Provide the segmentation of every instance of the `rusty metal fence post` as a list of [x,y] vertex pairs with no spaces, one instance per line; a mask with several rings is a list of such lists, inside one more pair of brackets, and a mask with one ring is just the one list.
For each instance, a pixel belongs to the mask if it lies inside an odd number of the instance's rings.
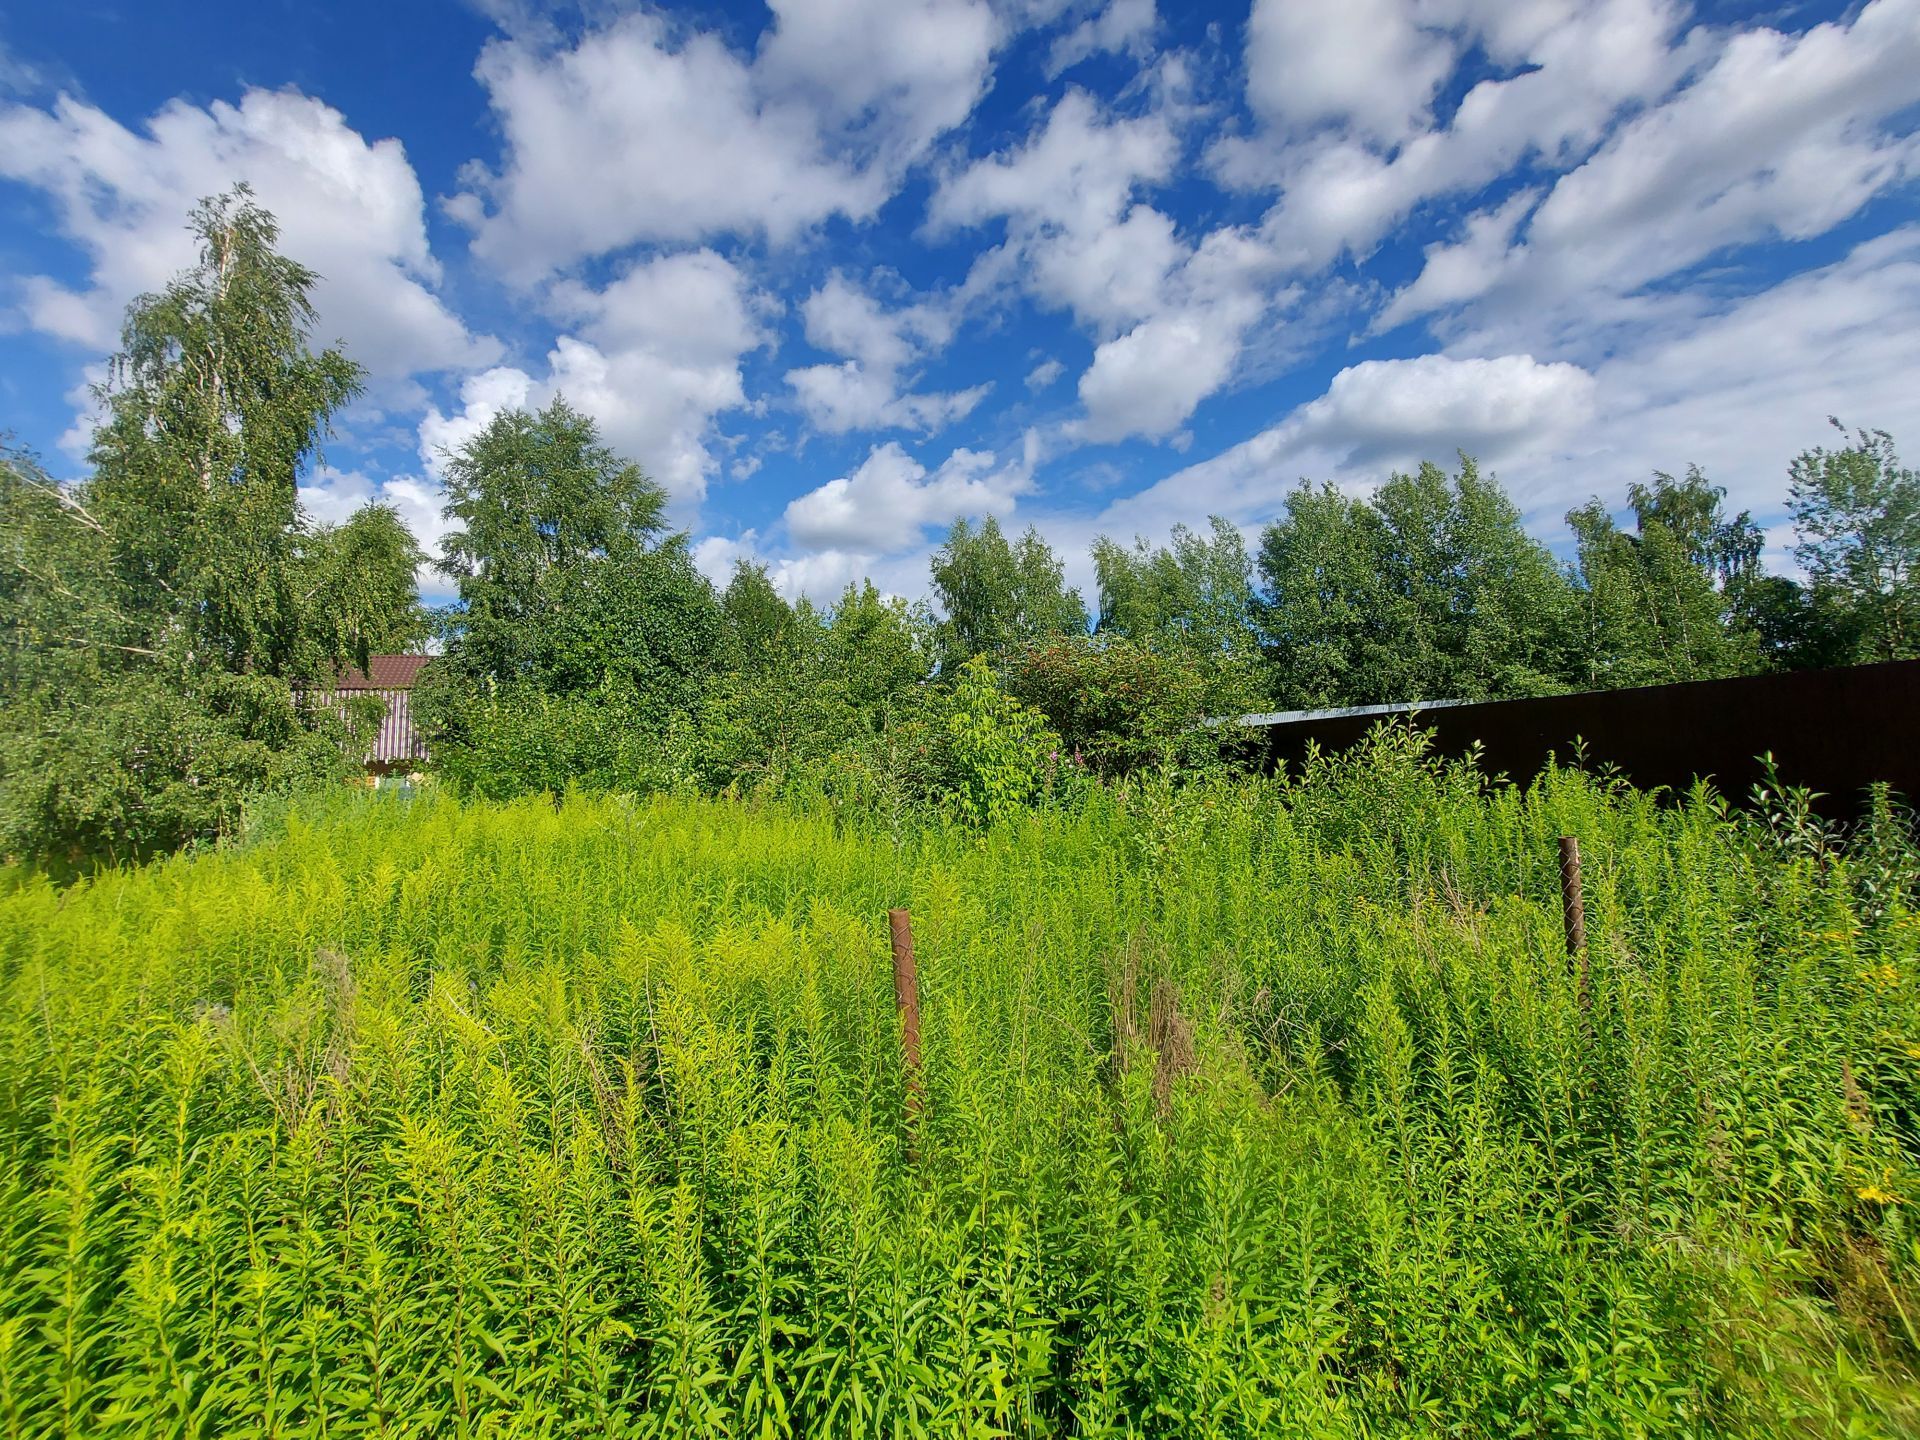
[[1563,916],[1566,950],[1574,965],[1578,999],[1583,1011],[1590,1009],[1584,903],[1579,845],[1577,836],[1561,836],[1558,840]]
[[906,1078],[906,1117],[910,1125],[917,1121],[923,1102],[920,1045],[920,1023],[917,972],[909,912],[904,909],[891,909],[888,913],[896,1002],[902,1017],[902,1038]]

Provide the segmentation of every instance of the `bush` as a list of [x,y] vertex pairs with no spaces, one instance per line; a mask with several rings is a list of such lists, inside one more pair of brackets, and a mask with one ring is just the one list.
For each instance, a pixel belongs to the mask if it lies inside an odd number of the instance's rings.
[[231,833],[249,795],[283,793],[337,780],[358,768],[358,750],[378,721],[378,701],[357,702],[345,715],[302,708],[284,681],[272,677],[214,672],[186,690],[151,675],[130,675],[99,681],[88,691],[34,694],[7,708],[0,740],[0,849],[68,875],[96,864],[135,861]]
[[964,664],[940,718],[944,733],[939,802],[944,812],[968,825],[985,826],[1004,819],[1041,798],[1050,788],[1062,760],[1061,738],[1048,727],[1044,717],[1001,689],[984,658],[977,656]]
[[1131,640],[1105,637],[1073,637],[1030,646],[1012,655],[1006,684],[1013,695],[1043,714],[1068,748],[1101,775],[1118,775],[1170,763],[1204,764],[1219,758],[1221,736],[1203,723],[1209,718],[1245,714],[1256,705],[1252,672],[1246,665],[1223,656],[1206,658],[1184,651],[1161,651]]
[[499,800],[534,792],[562,793],[567,790],[643,793],[688,787],[693,782],[687,724],[644,716],[635,705],[594,694],[558,696],[531,690],[484,686],[468,694],[452,719],[443,690],[434,701],[436,720],[430,746],[436,771],[460,794]]

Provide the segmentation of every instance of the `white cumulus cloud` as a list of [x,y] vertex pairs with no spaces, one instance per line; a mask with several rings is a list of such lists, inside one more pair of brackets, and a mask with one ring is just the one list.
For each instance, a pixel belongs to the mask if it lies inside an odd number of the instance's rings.
[[583,258],[650,241],[689,241],[732,232],[783,242],[832,215],[868,219],[937,137],[965,120],[986,87],[998,26],[984,0],[776,0],[773,25],[750,60],[711,33],[688,30],[651,11],[632,12],[560,49],[539,33],[495,39],[476,67],[505,138],[506,157],[497,172],[476,164],[450,210],[476,230],[475,252],[511,276],[531,281]]
[[830,435],[865,429],[908,428],[930,433],[970,413],[989,392],[986,384],[949,392],[906,393],[912,381],[902,370],[949,341],[957,320],[953,305],[918,302],[890,311],[837,271],[801,305],[807,339],[817,347],[847,356],[844,361],[794,368],[784,376],[813,427]]
[[431,408],[419,426],[422,458],[437,475],[442,450],[456,449],[505,408],[540,408],[558,394],[596,420],[607,445],[639,463],[671,492],[683,514],[698,504],[718,463],[710,449],[716,416],[746,403],[741,371],[741,356],[765,342],[746,277],[730,262],[708,250],[665,255],[634,265],[601,292],[573,284],[554,288],[556,311],[574,322],[574,330],[555,340],[542,377],[506,365],[467,378],[454,414]]
[[62,229],[89,259],[89,283],[77,290],[46,276],[24,277],[22,304],[28,324],[42,332],[101,352],[115,348],[123,308],[135,296],[158,289],[196,258],[186,219],[194,202],[246,180],[281,225],[280,249],[319,273],[313,297],[319,313],[317,343],[341,342],[378,382],[397,382],[417,373],[487,364],[500,353],[497,341],[472,334],[436,294],[441,270],[428,245],[421,187],[398,139],[365,140],[332,106],[296,91],[247,90],[238,104],[168,102],[137,131],[66,95],[49,109],[0,104],[0,175],[37,187],[56,201]]
[[877,553],[901,550],[917,542],[928,525],[949,523],[960,516],[1011,514],[1017,496],[1031,487],[1031,465],[1025,461],[998,467],[993,452],[957,449],[932,473],[893,441],[876,448],[852,474],[828,482],[789,503],[784,516],[789,538],[803,550],[844,550]]

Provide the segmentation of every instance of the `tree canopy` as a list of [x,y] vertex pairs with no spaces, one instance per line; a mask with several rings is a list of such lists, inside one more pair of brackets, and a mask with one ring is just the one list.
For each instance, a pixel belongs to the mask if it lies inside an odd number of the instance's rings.
[[1832,450],[1816,447],[1797,456],[1789,470],[1788,507],[1800,536],[1794,555],[1807,574],[1815,605],[1837,614],[1852,635],[1852,651],[1859,659],[1890,660],[1920,655],[1920,474],[1901,466],[1892,436],[1883,431],[1859,430],[1850,444]]

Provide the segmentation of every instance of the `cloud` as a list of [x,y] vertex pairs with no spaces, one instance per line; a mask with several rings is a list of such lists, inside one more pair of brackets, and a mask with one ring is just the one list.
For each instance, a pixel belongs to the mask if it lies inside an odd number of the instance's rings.
[[1098,53],[1126,53],[1139,55],[1145,52],[1157,25],[1156,0],[1107,0],[1098,13],[1080,22],[1071,32],[1057,38],[1049,50],[1046,69],[1050,78]]
[[1556,184],[1533,218],[1523,243],[1569,281],[1626,288],[1678,271],[1731,243],[1776,234],[1795,239],[1821,234],[1857,210],[1868,198],[1911,174],[1916,152],[1912,137],[1882,134],[1880,122],[1920,101],[1920,4],[1913,0],[1874,0],[1847,26],[1826,23],[1794,38],[1763,29],[1734,35],[1703,76],[1671,101],[1628,122],[1594,157]]
[[1012,231],[1096,234],[1129,208],[1129,196],[1140,182],[1165,180],[1170,175],[1178,147],[1170,125],[1159,115],[1124,118],[1109,117],[1089,93],[1074,87],[1058,101],[1039,134],[1013,152],[984,158],[943,180],[929,203],[929,225],[937,232],[1005,217]]
[[1874,0],[1847,24],[1825,23],[1794,37],[1763,28],[1727,35],[1690,84],[1624,123],[1586,159],[1554,183],[1523,226],[1518,213],[1505,207],[1477,218],[1460,244],[1429,249],[1426,269],[1387,308],[1391,321],[1476,303],[1533,334],[1586,327],[1597,296],[1625,296],[1734,246],[1772,238],[1803,239],[1827,232],[1876,196],[1913,176],[1920,154],[1913,136],[1891,131],[1887,123],[1920,101],[1920,4],[1913,0]]
[[799,96],[827,120],[836,141],[874,151],[881,169],[895,174],[922,155],[935,138],[964,123],[987,88],[991,55],[1001,31],[992,9],[984,0],[769,0],[776,19],[756,60],[756,73],[772,93]]
[[1177,431],[1201,400],[1226,381],[1239,348],[1239,328],[1231,324],[1212,324],[1205,311],[1156,317],[1098,348],[1092,364],[1079,381],[1079,393],[1087,413],[1077,433],[1094,442],[1116,441],[1132,435],[1163,437]]
[[801,306],[807,338],[816,347],[848,356],[847,360],[792,369],[784,376],[813,427],[832,435],[865,429],[908,428],[930,433],[970,413],[989,392],[989,384],[945,393],[902,393],[909,382],[900,374],[906,366],[949,341],[957,319],[953,306],[920,302],[890,312],[837,271]]
[[1025,286],[1045,306],[1069,310],[1098,340],[1094,360],[1078,386],[1087,414],[1070,432],[1080,438],[1104,442],[1139,435],[1158,438],[1176,433],[1201,401],[1229,380],[1249,326],[1275,302],[1272,254],[1239,227],[1225,226],[1193,244],[1180,237],[1170,216],[1134,198],[1137,188],[1170,180],[1180,147],[1170,119],[1158,110],[1132,118],[1111,115],[1083,91],[1070,89],[1027,143],[977,162],[944,180],[928,208],[933,231],[1003,219]]
[[774,23],[753,60],[744,59],[711,33],[688,31],[651,12],[633,12],[561,49],[521,36],[489,42],[476,69],[506,139],[502,168],[469,167],[468,186],[450,205],[451,213],[475,229],[474,251],[512,277],[530,281],[584,258],[648,241],[690,241],[721,234],[758,235],[780,244],[833,215],[869,219],[936,137],[964,121],[985,89],[998,26],[983,0],[777,0]]
[[741,560],[765,566],[774,588],[792,602],[805,597],[818,606],[832,606],[842,597],[849,586],[871,579],[886,596],[918,597],[928,588],[925,548],[890,556],[836,549],[782,555],[764,550],[760,533],[750,529],[734,537],[711,536],[696,543],[692,552],[695,564],[715,585],[725,587]]
[[1399,0],[1343,0],[1337,4],[1302,4],[1292,0],[1256,0],[1249,20],[1246,51],[1248,101],[1257,114],[1286,130],[1297,131],[1332,122],[1388,144],[1424,127],[1434,93],[1451,68],[1453,56],[1449,39],[1417,24],[1414,7]]
[[1364,464],[1381,460],[1402,463],[1462,449],[1496,458],[1521,438],[1542,438],[1562,433],[1593,415],[1596,381],[1587,371],[1566,362],[1542,363],[1527,355],[1458,359],[1435,354],[1404,360],[1368,361],[1339,371],[1324,394],[1297,413],[1288,442],[1297,448],[1316,447],[1344,456],[1348,463]]
[[529,408],[535,387],[531,376],[516,367],[501,366],[465,378],[460,390],[461,409],[450,415],[443,414],[437,406],[430,407],[418,427],[420,455],[426,470],[437,481],[443,479],[445,460],[479,435],[496,416],[509,410]]
[[1464,224],[1462,238],[1452,243],[1439,242],[1425,247],[1425,264],[1414,282],[1399,291],[1376,318],[1373,328],[1382,332],[1411,318],[1484,295],[1506,269],[1509,245],[1515,232],[1539,197],[1538,191],[1522,190],[1492,209],[1470,216]]
[[1563,512],[1596,493],[1617,504],[1629,482],[1696,463],[1729,491],[1730,503],[1770,520],[1782,512],[1787,461],[1801,449],[1828,441],[1827,415],[1904,434],[1920,433],[1920,399],[1910,382],[1920,355],[1920,228],[1911,226],[1862,243],[1841,260],[1710,310],[1684,293],[1642,313],[1631,344],[1590,370],[1520,355],[1457,358],[1439,355],[1359,365],[1339,372],[1325,393],[1267,430],[1111,505],[1100,524],[1117,532],[1159,528],[1212,511],[1249,523],[1270,519],[1300,476],[1363,485],[1422,458],[1444,460],[1460,448],[1493,466],[1539,532],[1559,531]]
[[776,541],[751,528],[734,536],[709,536],[694,545],[694,561],[716,584],[724,584],[742,559],[766,565],[773,584],[790,599],[806,596],[818,604],[833,604],[851,583],[870,578],[885,593],[916,598],[926,592],[929,527],[945,527],[961,517],[1011,516],[1020,498],[1032,492],[1034,471],[1042,455],[1041,436],[1032,429],[1023,434],[1019,455],[1004,463],[992,452],[957,448],[932,472],[894,441],[879,445],[851,472],[797,498],[787,506]]
[[0,174],[39,188],[57,202],[62,230],[89,258],[89,282],[78,290],[46,276],[25,277],[22,297],[27,323],[40,332],[101,352],[115,348],[123,309],[138,294],[157,290],[197,257],[185,224],[193,203],[244,179],[281,224],[280,249],[318,272],[316,342],[339,340],[378,382],[490,363],[500,352],[496,340],[472,334],[435,293],[441,270],[428,245],[421,188],[398,140],[367,141],[332,107],[298,92],[251,89],[236,106],[219,100],[204,109],[178,99],[163,106],[137,134],[92,106],[62,95],[50,110],[0,104]]
[[1102,517],[1102,525],[1119,533],[1166,530],[1173,523],[1213,512],[1241,522],[1270,518],[1300,477],[1372,483],[1393,468],[1450,457],[1457,448],[1495,463],[1527,446],[1549,451],[1595,414],[1597,383],[1593,375],[1569,363],[1542,363],[1527,355],[1459,359],[1427,354],[1412,359],[1364,362],[1338,372],[1324,393],[1273,426],[1215,456],[1185,468],[1137,494],[1114,502]]
[[816,346],[851,357],[871,369],[893,371],[904,366],[926,347],[943,345],[952,333],[953,320],[934,306],[919,304],[888,312],[874,298],[837,271],[801,305],[807,339]]
[[1048,358],[1035,365],[1025,378],[1025,384],[1030,391],[1037,393],[1043,391],[1053,385],[1065,371],[1066,367],[1064,363],[1056,358]]
[[[1686,13],[1677,0],[1603,0],[1581,6],[1562,0],[1507,5],[1464,0],[1424,7],[1370,0],[1367,9],[1383,13],[1379,51],[1357,48],[1295,102],[1260,103],[1260,85],[1273,85],[1300,57],[1271,69],[1258,62],[1258,47],[1295,27],[1306,27],[1328,39],[1363,13],[1360,9],[1263,5],[1281,30],[1249,32],[1249,101],[1270,122],[1250,135],[1219,135],[1208,149],[1209,164],[1228,185],[1282,192],[1261,226],[1263,238],[1288,264],[1304,271],[1326,266],[1345,253],[1364,256],[1421,202],[1438,196],[1476,191],[1530,158],[1553,170],[1575,164],[1603,139],[1618,114],[1666,94],[1704,54],[1707,31],[1681,35]],[[1324,120],[1343,112],[1326,94],[1353,85],[1358,73],[1412,44],[1429,66],[1478,49],[1512,74],[1482,80],[1469,89],[1444,127],[1430,125],[1431,86],[1405,91],[1394,82],[1359,98],[1355,122],[1298,133],[1304,119],[1287,105],[1305,105]]]
[[697,505],[717,464],[709,448],[717,415],[745,404],[741,357],[765,341],[746,278],[732,263],[708,250],[661,256],[632,266],[601,292],[573,284],[554,287],[551,304],[576,327],[557,338],[547,357],[547,374],[538,378],[516,367],[498,367],[467,378],[461,389],[459,410],[450,415],[432,407],[419,426],[421,453],[430,473],[438,475],[441,449],[456,449],[506,408],[541,408],[558,394],[597,420],[606,444],[636,461],[667,488],[684,512]]
[[1884,427],[1903,437],[1920,434],[1920,397],[1911,382],[1920,360],[1920,226],[1910,226],[1864,242],[1838,261],[1708,312],[1681,296],[1644,319],[1638,344],[1597,366],[1596,420],[1568,440],[1569,465],[1543,460],[1509,465],[1519,492],[1552,515],[1592,493],[1614,494],[1656,468],[1672,472],[1697,462],[1730,491],[1731,504],[1752,507],[1764,518],[1782,512],[1787,461],[1802,448],[1830,442],[1829,414],[1853,425]]
[[875,429],[911,429],[930,434],[971,413],[991,389],[985,384],[953,392],[898,395],[892,376],[867,370],[856,361],[850,361],[804,367],[787,372],[786,377],[810,423],[823,433],[836,434]]
[[1030,488],[1032,467],[1028,458],[997,469],[994,453],[958,448],[932,473],[895,443],[891,442],[874,449],[858,469],[791,501],[783,516],[792,543],[807,551],[844,550],[871,553],[898,551],[917,543],[928,525],[949,523],[960,516],[1011,514],[1016,497]]

